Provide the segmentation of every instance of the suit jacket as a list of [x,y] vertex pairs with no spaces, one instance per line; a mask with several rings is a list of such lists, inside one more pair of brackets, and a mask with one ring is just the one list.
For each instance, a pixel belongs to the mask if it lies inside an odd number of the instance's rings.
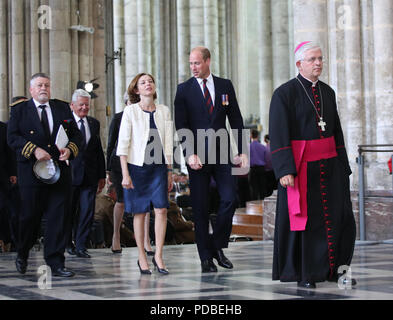
[[[221,150],[224,152],[230,152],[229,136],[226,127],[226,119],[228,119],[232,129],[238,129],[238,136],[236,140],[239,153],[241,153],[242,147],[242,139],[243,119],[238,105],[234,88],[230,80],[213,76],[213,80],[215,89],[215,100],[213,112],[210,116],[205,101],[201,88],[197,80],[194,76],[185,82],[178,85],[174,103],[175,107],[175,122],[176,130],[189,129],[192,131],[194,137],[193,146],[186,142],[186,148],[192,147],[193,151],[184,150],[185,157],[192,154],[197,154],[197,130],[202,129],[207,130],[212,129],[216,132],[221,129],[225,130],[228,140],[228,150]],[[205,141],[205,161],[207,162],[207,154],[212,151]],[[223,105],[222,100],[222,95],[228,95],[229,105]],[[216,151],[218,155],[223,145],[219,139],[216,145]],[[184,137],[181,142],[188,141]]]
[[115,114],[112,120],[110,125],[108,137],[107,154],[107,170],[110,171],[116,171],[121,172],[120,158],[116,155],[117,146],[120,127],[121,121],[123,115],[123,111]]
[[88,186],[97,186],[99,179],[106,179],[105,162],[105,158],[102,147],[100,136],[100,122],[93,117],[87,116],[87,120],[90,130],[91,136],[85,148],[81,148],[77,157],[71,161],[72,173],[72,185],[77,186],[81,185]]
[[11,107],[11,116],[8,124],[7,137],[9,146],[14,150],[16,154],[18,173],[18,182],[20,186],[44,186],[45,184],[36,178],[33,172],[33,167],[36,161],[34,154],[35,149],[39,147],[45,150],[51,155],[52,159],[58,163],[61,171],[60,180],[56,183],[63,184],[71,184],[71,174],[70,169],[65,161],[58,161],[60,153],[55,143],[56,136],[60,126],[63,125],[68,137],[69,141],[66,147],[71,150],[70,160],[77,156],[82,136],[75,122],[70,108],[68,103],[54,99],[49,101],[53,118],[53,130],[48,144],[48,142],[35,105],[32,99],[29,100],[21,102]]
[[16,161],[14,152],[10,149],[7,143],[7,126],[4,122],[0,122],[0,185],[6,188],[9,184],[9,176],[16,176]]

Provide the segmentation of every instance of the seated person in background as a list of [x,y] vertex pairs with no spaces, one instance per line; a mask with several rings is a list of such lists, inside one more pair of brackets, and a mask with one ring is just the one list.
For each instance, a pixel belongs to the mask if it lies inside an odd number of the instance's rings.
[[168,210],[168,219],[171,223],[175,229],[175,233],[174,237],[175,237],[176,244],[187,244],[195,242],[194,227],[194,223],[191,221],[187,221],[183,216],[180,209],[175,202],[170,200],[169,202],[170,206]]
[[[105,243],[107,247],[110,247],[112,243],[113,231],[113,209],[116,202],[116,195],[114,185],[110,184],[108,187],[106,194],[101,194],[97,195],[96,200],[96,204],[94,218],[95,221],[102,221],[104,228],[104,233]],[[135,247],[136,245],[134,236],[133,231],[126,226],[123,221],[120,228],[120,243],[126,247]]]

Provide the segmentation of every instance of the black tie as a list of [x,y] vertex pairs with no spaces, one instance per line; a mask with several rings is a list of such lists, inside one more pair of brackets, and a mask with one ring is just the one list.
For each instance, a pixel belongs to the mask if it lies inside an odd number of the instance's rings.
[[44,131],[45,134],[49,141],[50,137],[50,134],[49,123],[47,114],[46,109],[47,106],[45,105],[41,105],[38,107],[42,109],[41,114],[41,121]]
[[86,144],[86,131],[83,119],[81,119],[79,120],[80,124],[80,130],[82,134],[83,137],[81,146],[82,150],[85,146]]

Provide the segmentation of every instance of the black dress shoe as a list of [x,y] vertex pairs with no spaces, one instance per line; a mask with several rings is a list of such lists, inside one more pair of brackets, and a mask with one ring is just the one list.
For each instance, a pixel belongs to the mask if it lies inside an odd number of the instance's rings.
[[233,268],[233,264],[231,262],[224,254],[222,249],[218,249],[220,250],[215,251],[213,255],[213,258],[215,258],[220,266],[228,269],[232,269]]
[[76,250],[76,256],[83,258],[90,258],[92,257],[88,254],[86,250]]
[[213,272],[217,272],[217,268],[212,259],[205,259],[207,260],[202,260],[201,263],[202,273]]
[[19,273],[24,274],[26,273],[27,267],[27,259],[22,259],[24,258],[17,257],[15,261],[16,268]]
[[72,255],[76,255],[76,252],[74,247],[67,247],[66,250],[68,254]]
[[314,282],[306,281],[299,281],[297,285],[299,286],[297,287],[301,287],[309,289],[315,289],[316,287],[315,283]]
[[76,274],[73,271],[69,270],[64,267],[60,267],[56,269],[52,269],[52,274],[53,276],[62,277],[72,277]]

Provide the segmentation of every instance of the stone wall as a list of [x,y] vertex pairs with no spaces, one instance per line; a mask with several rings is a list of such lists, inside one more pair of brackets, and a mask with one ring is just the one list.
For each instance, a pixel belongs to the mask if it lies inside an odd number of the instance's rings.
[[[373,192],[365,199],[365,230],[366,240],[371,241],[376,241],[393,239],[393,194],[388,192]],[[275,213],[276,209],[276,196],[274,195],[264,200],[263,209],[263,240],[273,240],[274,236]],[[359,210],[357,193],[353,192],[351,196],[357,231],[357,240],[359,240]]]

